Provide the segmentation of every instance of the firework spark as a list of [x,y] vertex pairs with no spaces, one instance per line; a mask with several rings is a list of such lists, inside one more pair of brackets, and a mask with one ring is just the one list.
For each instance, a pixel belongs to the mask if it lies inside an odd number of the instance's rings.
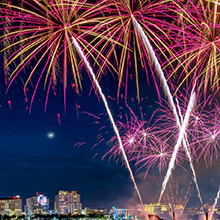
[[[187,156],[189,159],[190,166],[193,173],[193,177],[194,177],[193,179],[195,183],[198,194],[199,199],[201,204],[201,207],[203,207],[203,203],[199,188],[198,183],[196,177],[195,168],[194,170],[193,162],[190,152],[189,147],[189,143],[187,137],[186,129],[185,127],[184,135],[185,137],[183,139],[183,143],[188,150],[186,151],[187,155]],[[178,99],[175,100],[177,100],[177,104],[179,111],[180,118],[181,120],[181,124],[185,123],[184,122],[184,121],[180,108],[178,101]],[[191,111],[190,114],[192,111],[191,109]],[[182,129],[181,127],[180,130]]]

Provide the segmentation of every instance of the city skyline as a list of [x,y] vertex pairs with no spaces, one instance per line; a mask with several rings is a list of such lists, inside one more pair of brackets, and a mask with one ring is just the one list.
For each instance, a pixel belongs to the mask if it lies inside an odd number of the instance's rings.
[[[216,197],[220,193],[219,154],[220,110],[217,91],[219,78],[217,72],[216,57],[219,35],[213,40],[210,36],[211,30],[219,29],[215,19],[210,21],[203,8],[211,8],[212,15],[219,16],[220,7],[215,1],[211,1],[202,8],[196,0],[189,3],[160,1],[168,5],[159,4],[155,1],[143,1],[143,6],[135,1],[121,1],[109,0],[112,4],[108,5],[104,0],[100,11],[99,5],[92,1],[88,3],[77,2],[77,7],[72,10],[73,5],[68,2],[60,4],[51,0],[28,2],[24,1],[17,7],[21,0],[11,0],[0,6],[2,43],[1,47],[5,48],[0,55],[0,106],[0,163],[1,171],[0,180],[1,184],[0,197],[11,196],[18,194],[23,198],[27,198],[35,192],[45,193],[50,198],[60,189],[75,190],[81,195],[81,203],[91,208],[129,207],[137,207],[141,204],[161,202],[179,204],[188,207],[218,204]],[[115,45],[111,40],[106,43],[106,48],[102,46],[107,38],[101,34],[108,33],[115,41]],[[201,45],[197,42],[206,44],[203,63],[200,58]],[[183,62],[190,53],[185,67],[177,65],[172,72],[173,64]],[[95,63],[90,63],[94,57],[92,51],[100,56]],[[192,33],[188,20],[193,24],[197,34]],[[127,22],[123,30],[119,24],[124,18]],[[102,26],[106,21],[107,17],[112,23]],[[178,12],[184,8],[184,18]],[[199,52],[195,56],[192,44]],[[194,13],[191,6],[200,9]],[[58,11],[62,14],[63,19],[56,15]],[[121,20],[121,14],[117,11],[122,11],[125,16]],[[215,81],[213,87],[209,88],[209,83]],[[173,58],[172,53],[178,56],[177,60]],[[54,199],[50,199],[50,205],[54,204]],[[189,43],[186,51],[185,40]],[[104,68],[110,61],[112,65]],[[115,4],[121,9],[116,11]],[[166,35],[170,35],[171,39],[167,40]],[[62,7],[69,5],[61,10],[56,8]],[[207,62],[210,64],[205,72]],[[93,24],[97,24],[94,28],[90,28]],[[113,25],[109,33],[109,25]],[[82,82],[82,92],[79,88]]]
[[[8,216],[10,219],[15,217],[24,219],[29,218],[37,217],[41,216],[43,218],[65,218],[66,215],[69,218],[76,218],[86,216],[90,218],[96,218],[115,219],[113,220],[122,219],[145,219],[147,214],[149,218],[154,217],[160,219],[184,219],[188,218],[193,219],[204,218],[204,212],[207,220],[211,213],[212,207],[206,204],[204,206],[204,210],[202,210],[198,207],[184,208],[185,205],[180,203],[179,204],[157,203],[143,204],[143,208],[142,206],[126,208],[118,207],[113,207],[109,210],[102,208],[103,209],[98,208],[92,209],[88,207],[82,208],[82,204],[80,202],[80,195],[75,191],[66,191],[60,190],[55,197],[56,201],[54,205],[54,209],[49,209],[49,200],[45,194],[39,193],[37,191],[36,195],[26,199],[26,205],[22,208],[22,199],[19,195],[11,197],[5,198],[0,198],[0,214],[4,219]],[[213,214],[217,219],[220,214],[220,206],[216,206]]]

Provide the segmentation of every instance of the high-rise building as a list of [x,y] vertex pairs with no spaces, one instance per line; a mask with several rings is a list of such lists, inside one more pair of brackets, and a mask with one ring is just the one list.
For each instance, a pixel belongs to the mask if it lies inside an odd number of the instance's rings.
[[20,196],[13,196],[15,197],[5,198],[0,198],[0,214],[3,215],[5,214],[10,216],[13,215],[21,215],[22,213],[22,198],[21,200]]
[[58,212],[60,214],[66,214],[70,213],[74,214],[81,214],[82,204],[81,206],[80,199],[80,195],[75,191],[61,191],[61,190],[57,193],[59,194],[55,196],[55,208]]
[[41,214],[48,214],[49,212],[49,199],[43,194],[41,194],[37,193],[37,195],[30,198],[26,199],[25,213],[26,215]]

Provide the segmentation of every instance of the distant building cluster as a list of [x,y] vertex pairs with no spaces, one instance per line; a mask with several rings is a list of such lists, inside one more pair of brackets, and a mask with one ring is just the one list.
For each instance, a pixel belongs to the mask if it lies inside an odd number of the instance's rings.
[[125,209],[117,208],[113,207],[110,211],[110,215],[111,215],[113,219],[117,220],[120,219],[124,219],[122,220],[127,219],[125,220],[130,219],[139,219],[140,214],[141,210],[135,209]]
[[[103,216],[108,217],[115,220],[127,220],[146,219],[147,214],[149,219],[180,219],[178,220],[185,219],[193,220],[208,219],[208,215],[211,210],[207,205],[204,205],[205,213],[200,209],[193,208],[189,208],[185,209],[181,204],[177,205],[156,203],[145,204],[144,207],[126,209],[113,207],[108,214],[106,209],[92,209],[88,207],[82,208],[82,204],[80,201],[80,195],[75,191],[62,191],[61,189],[55,197],[54,210],[49,210],[49,200],[45,194],[39,193],[31,197],[26,199],[26,205],[24,206],[24,210],[22,213],[22,199],[18,196],[11,197],[5,198],[0,198],[0,215],[17,216],[26,215],[31,216],[39,214],[48,215],[48,214],[69,215],[84,215],[92,217],[95,216]],[[213,220],[220,220],[220,209],[216,208],[213,216]]]
[[[212,207],[208,207],[208,205],[204,205],[203,210],[201,210],[201,208],[190,207],[192,208],[186,208],[182,205],[181,204],[177,205],[169,204],[153,203],[148,204],[144,205],[144,208],[134,209],[124,209],[112,207],[110,211],[110,216],[115,220],[127,220],[146,219],[146,215],[148,215],[147,219],[152,220],[175,220],[173,219],[180,220],[208,220],[212,210]],[[212,220],[220,220],[220,208],[215,208]]]
[[107,211],[103,209],[91,209],[87,207],[83,209],[82,210],[82,205],[80,201],[80,195],[75,191],[64,191],[60,190],[56,196],[55,195],[54,210],[50,210],[49,207],[49,200],[46,195],[37,192],[36,195],[26,199],[26,204],[24,207],[24,212],[22,212],[22,200],[20,196],[16,196],[9,198],[0,198],[0,215],[6,215],[10,216],[14,215],[19,216],[24,214],[29,216],[39,214],[57,214],[64,215],[68,214],[79,215],[83,214],[84,215],[106,215]]

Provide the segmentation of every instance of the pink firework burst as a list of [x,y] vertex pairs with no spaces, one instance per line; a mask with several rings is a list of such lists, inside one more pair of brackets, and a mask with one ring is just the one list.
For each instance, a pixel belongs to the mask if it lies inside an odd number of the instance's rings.
[[182,87],[190,87],[194,82],[196,78],[199,82],[197,88],[205,94],[205,96],[211,92],[217,93],[219,86],[219,71],[220,73],[219,65],[220,61],[219,57],[220,51],[220,4],[216,1],[194,0],[190,0],[186,1],[176,1],[173,5],[173,12],[177,13],[178,19],[174,23],[179,27],[178,31],[173,36],[174,42],[172,46],[173,54],[172,61],[176,66],[173,71],[170,72],[170,77],[173,77],[173,82],[178,84],[178,89]]
[[[121,136],[124,149],[130,161],[134,161],[136,166],[138,167],[138,170],[144,168],[146,176],[151,167],[157,167],[160,172],[165,169],[166,169],[173,152],[172,144],[174,144],[174,133],[168,125],[164,122],[162,117],[158,117],[158,111],[155,111],[149,120],[150,121],[145,121],[141,112],[141,119],[138,118],[134,113],[131,108],[127,106],[130,112],[130,116],[126,115],[126,122],[124,123],[120,121],[117,122]],[[105,156],[109,154],[114,157],[118,156],[120,153],[118,146],[117,138],[114,136],[110,141],[111,145],[113,142],[113,146],[110,150]],[[176,162],[177,166],[182,166],[182,162],[186,159],[183,149],[180,149]],[[167,122],[170,120],[166,120]]]
[[[219,153],[219,147],[220,147],[219,143],[220,123],[220,109],[218,104],[210,106],[210,102],[209,102],[212,98],[211,96],[204,99],[204,97],[202,93],[197,97],[197,101],[196,106],[191,113],[187,127],[185,136],[187,139],[188,145],[192,158],[198,161],[203,160],[205,161],[206,165],[211,164],[214,158],[218,159]],[[178,131],[176,127],[175,121],[172,115],[170,108],[163,105],[160,105],[163,107],[158,110],[163,114],[159,117],[159,122],[165,130],[169,133],[173,135],[174,133],[174,138],[178,136]],[[179,110],[179,116],[181,112],[182,117],[184,117],[188,103],[188,97],[187,92],[182,98],[178,97],[177,105]]]

